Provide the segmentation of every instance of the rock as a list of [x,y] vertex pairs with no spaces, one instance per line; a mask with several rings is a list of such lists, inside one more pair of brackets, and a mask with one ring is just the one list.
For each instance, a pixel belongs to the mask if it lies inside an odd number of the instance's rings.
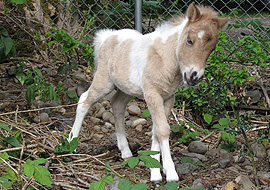
[[131,127],[136,127],[138,125],[145,125],[147,123],[146,119],[142,118],[141,118],[134,120],[132,123]]
[[100,104],[102,106],[98,109],[96,109],[97,111],[98,112],[94,115],[98,118],[102,118],[103,113],[106,111],[104,107]]
[[141,113],[141,112],[140,108],[136,105],[133,104],[127,107],[129,108],[127,109],[131,114],[140,115]]
[[74,81],[70,78],[69,78],[65,80],[65,84],[68,86],[74,86],[75,85]]
[[105,133],[108,133],[110,131],[105,127],[101,127],[101,131]]
[[102,139],[104,136],[105,135],[99,134],[94,134],[93,136],[97,139]]
[[94,130],[99,132],[101,129],[102,128],[98,125],[96,125],[95,127],[94,125]]
[[243,163],[245,161],[245,157],[241,157],[237,155],[232,157],[234,158],[234,161],[236,163]]
[[265,147],[262,143],[258,143],[256,142],[252,144],[251,147],[252,150],[256,157],[260,159],[265,159],[267,156],[267,151]]
[[[40,116],[40,122],[49,122],[50,118],[49,120],[49,115],[48,114],[44,112],[45,113],[41,113]],[[35,122],[38,123],[39,123],[39,118],[37,115],[34,119]]]
[[267,151],[268,161],[269,163],[270,161],[270,147]]
[[55,77],[57,74],[58,73],[51,68],[46,68],[44,69],[47,74],[52,77]]
[[101,120],[99,118],[93,117],[91,115],[90,119],[92,123],[93,122],[95,124],[99,123]]
[[197,168],[195,165],[188,163],[182,163],[184,164],[180,164],[176,165],[176,170],[179,176],[180,175],[186,175],[186,174],[194,172]]
[[75,80],[76,79],[80,81],[87,81],[87,79],[84,73],[79,73],[75,74],[74,78],[75,76]]
[[110,130],[114,127],[113,126],[111,123],[107,122],[105,122],[105,127],[109,130]]
[[205,154],[208,150],[208,146],[203,143],[200,141],[192,141],[188,146],[188,151],[191,152],[202,154]]
[[109,136],[109,140],[113,145],[116,144],[117,144],[117,138],[115,133],[114,133]]
[[105,121],[109,121],[112,116],[113,118],[113,114],[111,112],[107,111],[105,111],[102,115],[102,119]]
[[270,172],[260,171],[258,171],[257,174],[258,176],[268,181],[270,180]]
[[255,104],[259,102],[261,98],[262,94],[259,90],[255,90],[251,91],[247,91],[246,96],[250,101],[251,104]]
[[235,180],[238,185],[240,185],[243,190],[253,190],[254,187],[255,189],[255,185],[250,181],[249,177],[245,175],[240,175],[242,176],[237,177]]
[[142,127],[144,127],[140,124],[136,126],[136,130],[138,131],[142,131]]
[[208,160],[209,159],[205,156],[201,154],[194,153],[190,153],[185,150],[181,150],[180,153],[184,156],[191,157],[192,158],[196,158],[203,162],[207,162]]
[[115,117],[113,115],[111,118],[110,116],[109,122],[113,124],[115,124]]
[[225,159],[230,160],[230,162],[233,162],[234,160],[232,155],[227,151],[223,149],[219,148],[215,149],[212,149],[206,152],[205,155],[206,156],[210,158],[212,161],[213,159],[213,163],[219,163],[219,161]]
[[[110,106],[110,102],[107,100],[105,100],[100,103],[105,107],[109,107]],[[110,110],[111,112],[113,111],[111,110]]]
[[204,188],[204,185],[202,183],[202,179],[198,178],[200,179],[195,179],[191,188],[194,189],[199,189]]
[[77,87],[76,92],[77,90],[77,95],[80,97],[83,93],[87,91],[90,86],[90,83],[85,81],[83,82],[81,82]]
[[219,164],[222,169],[223,167],[223,169],[231,165],[231,160],[227,159],[222,159],[218,161]]
[[131,126],[132,125],[132,121],[131,120],[127,120],[125,123],[126,126]]
[[147,132],[144,134],[150,137],[152,136],[152,132]]
[[225,185],[224,190],[238,190],[238,186],[233,182],[229,182]]
[[40,101],[35,101],[37,100],[33,101],[32,103],[36,108],[40,108],[44,107],[44,102],[39,100]]
[[246,165],[245,168],[247,170],[253,171],[253,167],[250,165]]

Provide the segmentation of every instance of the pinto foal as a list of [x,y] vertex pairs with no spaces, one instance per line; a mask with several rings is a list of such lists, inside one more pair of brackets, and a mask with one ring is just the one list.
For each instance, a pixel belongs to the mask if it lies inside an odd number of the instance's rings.
[[[222,29],[230,18],[220,18],[217,13],[211,7],[197,6],[193,3],[188,7],[185,17],[178,17],[159,26],[154,32],[144,35],[134,30],[129,29],[117,30],[102,30],[96,33],[94,44],[95,55],[96,71],[93,81],[89,89],[81,95],[77,108],[75,121],[68,140],[78,136],[84,118],[90,108],[99,100],[116,88],[117,91],[111,102],[115,121],[116,134],[118,147],[120,150],[123,159],[133,157],[126,138],[124,123],[124,115],[127,104],[134,96],[145,99],[153,121],[151,150],[160,151],[162,158],[163,167],[167,181],[178,181],[178,176],[171,156],[169,144],[170,127],[167,121],[171,109],[174,103],[174,94],[181,83],[188,85],[194,85],[202,79],[204,72],[206,62],[210,54],[215,48],[218,38],[218,30]],[[162,177],[159,168],[153,168],[151,171],[151,181],[161,181]],[[160,162],[160,154],[153,156]]]

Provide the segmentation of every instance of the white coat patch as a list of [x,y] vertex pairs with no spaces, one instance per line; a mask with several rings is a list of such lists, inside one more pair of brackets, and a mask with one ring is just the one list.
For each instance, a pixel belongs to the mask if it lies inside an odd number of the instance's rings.
[[205,31],[201,30],[203,31],[199,31],[198,34],[198,38],[202,39],[203,35],[204,35]]

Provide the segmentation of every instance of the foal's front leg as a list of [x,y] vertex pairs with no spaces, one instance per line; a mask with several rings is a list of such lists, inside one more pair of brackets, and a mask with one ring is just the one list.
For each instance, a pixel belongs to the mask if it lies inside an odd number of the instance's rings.
[[[154,148],[158,149],[158,143],[160,148],[161,152],[162,159],[164,172],[165,172],[167,181],[178,181],[179,179],[177,172],[176,172],[174,164],[171,156],[169,144],[170,127],[167,121],[166,112],[168,112],[168,108],[167,105],[165,110],[164,101],[160,94],[152,90],[148,94],[146,91],[145,95],[145,99],[148,106],[150,112],[152,116],[154,130],[153,128],[153,140],[152,148]],[[152,169],[151,174],[151,180],[154,181],[160,181],[160,174],[158,174],[159,170]]]

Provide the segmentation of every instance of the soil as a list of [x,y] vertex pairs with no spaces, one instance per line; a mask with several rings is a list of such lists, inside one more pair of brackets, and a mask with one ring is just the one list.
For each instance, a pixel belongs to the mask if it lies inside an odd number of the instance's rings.
[[[115,171],[124,176],[129,177],[133,177],[133,171],[121,165],[123,161],[113,139],[114,127],[107,124],[102,120],[94,125],[89,116],[95,116],[93,111],[86,115],[80,135],[79,144],[74,154],[55,155],[53,151],[56,145],[60,143],[64,135],[70,132],[75,115],[76,105],[76,101],[67,99],[60,104],[51,107],[49,114],[49,121],[43,122],[35,122],[34,118],[40,115],[44,110],[37,104],[28,105],[25,99],[26,85],[22,86],[19,81],[15,78],[13,62],[0,64],[0,109],[0,123],[6,124],[14,131],[21,131],[22,137],[21,149],[19,149],[19,153],[23,154],[20,159],[10,156],[10,163],[16,170],[20,170],[18,162],[24,163],[28,158],[35,159],[43,156],[48,159],[46,166],[51,173],[52,187],[48,188],[33,181],[29,182],[36,185],[38,189],[89,189],[89,184],[107,174],[104,163],[107,162]],[[253,184],[255,184],[254,177],[252,170],[247,170],[246,164],[233,162],[232,166],[221,169],[218,164],[210,161],[205,163],[195,171],[185,175],[180,175],[180,187],[191,187],[196,179],[200,179],[205,189],[224,189],[225,185],[230,182],[234,182],[237,177],[241,175],[247,175]],[[151,119],[146,117],[147,123],[141,130],[137,130],[130,126],[126,127],[129,143],[135,157],[138,150],[150,150],[151,138],[149,134],[151,130]],[[70,79],[74,82],[67,88],[77,87],[81,82],[75,78],[73,73],[68,76],[50,76],[45,70],[44,64],[29,60],[26,64],[28,68],[32,68],[37,67],[41,69],[46,79],[56,85],[60,81],[66,81]],[[215,132],[205,124],[201,125],[196,124],[195,130],[208,129],[213,132],[211,134],[200,132],[199,140],[208,145],[211,149],[219,147],[222,143],[220,132]],[[181,150],[187,150],[187,144],[178,144],[178,136],[171,133],[170,144],[173,159],[177,165],[180,164],[183,156]],[[269,120],[269,111],[259,111],[254,109],[250,118],[250,128],[255,127],[266,127]],[[148,185],[149,189],[154,189],[155,184],[149,182],[150,174],[149,170],[144,166],[137,166],[136,173],[137,180]],[[175,116],[171,115],[169,119],[169,124],[175,124],[188,121],[183,115],[179,106],[175,106],[174,109]],[[238,135],[236,143],[239,148],[229,153],[234,156],[247,152],[244,143],[244,139],[242,135]],[[268,172],[267,161],[258,159],[256,163],[258,170]],[[79,72],[87,74],[87,81],[92,81],[92,70],[86,67],[80,66]],[[258,130],[249,130],[247,134],[251,141],[258,135]],[[192,116],[193,110],[184,110],[185,114],[189,116],[193,123],[200,119]],[[270,184],[270,179],[259,178],[259,182],[267,189]],[[147,109],[143,100],[135,99],[142,112]],[[6,147],[0,147],[0,151],[5,151],[10,152],[14,147],[9,145]],[[101,127],[108,126],[107,130],[99,131],[93,130],[96,125]],[[0,133],[5,137],[9,135],[6,131],[0,129]],[[0,173],[4,172],[6,165],[0,164]],[[130,113],[126,120],[133,116],[144,117],[141,115],[135,115]],[[262,90],[259,87],[252,84],[252,89],[257,89]],[[164,189],[162,184],[155,187],[158,189]],[[112,107],[109,103],[105,108],[108,110]],[[56,72],[57,68],[53,66],[52,71]],[[248,160],[250,157],[246,154],[244,157]],[[165,183],[165,175],[163,179],[163,184]],[[102,99],[101,103],[107,99]],[[266,85],[266,79],[263,79]]]

